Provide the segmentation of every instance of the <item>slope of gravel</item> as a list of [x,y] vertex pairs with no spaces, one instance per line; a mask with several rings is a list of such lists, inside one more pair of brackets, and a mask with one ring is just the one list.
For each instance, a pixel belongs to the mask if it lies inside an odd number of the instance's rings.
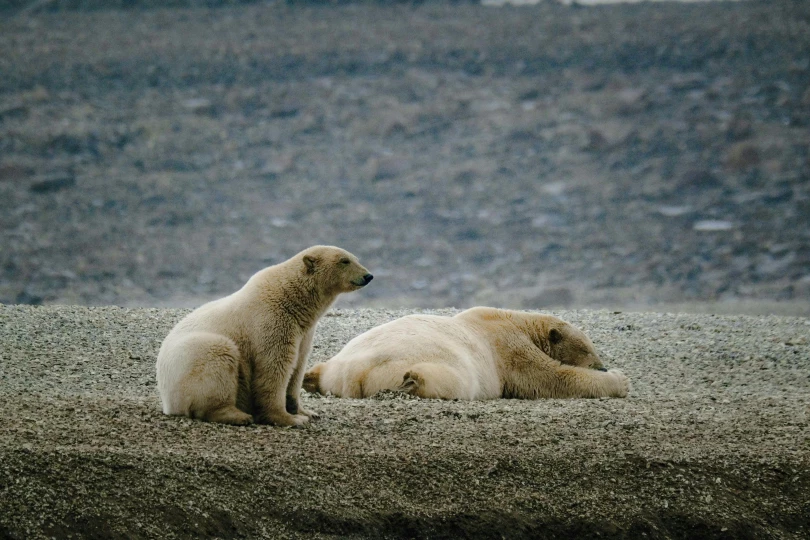
[[[154,383],[154,356],[163,337],[185,311],[152,309],[0,306],[0,538],[189,538],[202,536],[268,538],[336,537],[445,538],[564,538],[568,537],[641,538],[806,538],[810,532],[810,320],[803,318],[620,313],[604,311],[554,311],[589,332],[608,365],[622,368],[633,380],[628,399],[461,402],[426,401],[387,393],[365,401],[304,395],[306,405],[322,414],[321,420],[304,429],[282,429],[266,426],[228,427],[163,416]],[[324,361],[357,333],[407,313],[402,310],[335,310],[321,321],[310,362]]]
[[773,302],[773,310],[810,316],[810,3],[802,0],[654,4],[583,7],[548,2],[521,8],[489,8],[464,2],[410,4],[275,2],[215,9],[151,9],[46,12],[0,18],[0,302],[183,307],[236,289],[253,272],[316,243],[339,244],[360,256],[380,279],[368,293],[348,300],[362,307],[465,307],[481,303],[528,307],[604,307],[744,299]]

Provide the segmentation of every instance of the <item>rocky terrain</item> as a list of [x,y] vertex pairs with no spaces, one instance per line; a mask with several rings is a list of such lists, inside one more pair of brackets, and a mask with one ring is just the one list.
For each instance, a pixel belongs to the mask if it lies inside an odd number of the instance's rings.
[[[161,340],[185,311],[115,308],[0,306],[0,539],[63,538],[652,538],[801,539],[810,536],[810,322],[807,318],[621,313],[582,310],[553,312],[588,331],[607,366],[621,368],[633,382],[627,399],[460,402],[416,399],[389,393],[361,401],[305,394],[304,403],[322,418],[304,429],[215,425],[162,415],[155,388],[154,361]],[[406,310],[332,310],[319,326],[310,363],[326,360],[356,334],[405,314]]]
[[19,13],[20,2],[0,5],[0,166],[0,301],[7,303],[151,306],[190,306],[237,289],[251,273],[315,243],[334,243],[357,253],[377,277],[367,295],[347,297],[346,306],[465,307],[481,303],[517,307],[653,307],[719,302],[728,311],[760,310],[808,315],[810,306],[810,3],[781,0],[773,2],[625,5],[586,8],[549,2],[520,8],[432,2],[412,4],[274,2],[218,8],[52,11],[71,2],[47,2],[43,9]]

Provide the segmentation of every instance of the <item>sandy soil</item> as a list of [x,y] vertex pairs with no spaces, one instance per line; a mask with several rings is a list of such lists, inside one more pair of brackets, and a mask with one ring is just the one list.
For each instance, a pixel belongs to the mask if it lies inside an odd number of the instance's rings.
[[[161,415],[155,389],[154,358],[161,339],[185,311],[148,309],[0,306],[0,538],[189,538],[201,536],[267,538],[389,537],[394,538],[563,538],[806,538],[810,533],[810,320],[802,318],[618,313],[603,311],[557,311],[559,315],[587,330],[608,365],[622,368],[633,380],[628,399],[461,402],[422,400],[388,393],[365,401],[305,395],[305,404],[323,416],[308,428],[227,427]],[[311,362],[326,360],[355,334],[408,312],[380,310],[335,310],[321,321]]]
[[373,291],[346,300],[354,307],[464,307],[490,303],[516,307],[642,307],[690,302],[768,301],[776,312],[810,314],[810,2],[800,0],[629,5],[585,8],[548,2],[526,8],[489,8],[465,2],[412,4],[275,2],[216,9],[148,9],[47,12],[16,16],[0,11],[0,301],[7,303],[186,307],[236,289],[255,271],[316,243],[337,244],[358,254],[378,278]]

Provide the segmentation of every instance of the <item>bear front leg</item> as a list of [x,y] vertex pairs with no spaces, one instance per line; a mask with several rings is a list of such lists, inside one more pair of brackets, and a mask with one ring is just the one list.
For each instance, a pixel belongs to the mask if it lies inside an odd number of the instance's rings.
[[629,390],[629,380],[621,371],[614,369],[604,372],[592,369],[561,364],[538,350],[515,355],[502,365],[501,375],[503,384],[502,389],[502,396],[508,398],[532,399],[545,398],[579,398],[626,397]]
[[256,360],[253,376],[254,410],[254,417],[258,423],[267,423],[282,426],[299,426],[309,422],[309,417],[302,414],[290,414],[287,410],[287,389],[298,363],[297,353],[299,348],[293,343],[286,343],[269,347],[261,357]]
[[292,374],[287,388],[286,397],[286,409],[288,413],[303,415],[313,419],[317,419],[318,415],[302,406],[300,402],[300,397],[302,385],[306,370],[306,361],[311,349],[315,329],[313,326],[304,336],[299,347],[296,366]]
[[588,398],[611,397],[625,398],[628,394],[630,383],[628,377],[618,369],[611,369],[605,372],[586,368],[562,365],[554,371],[558,382],[557,387],[559,395],[554,397],[581,397]]

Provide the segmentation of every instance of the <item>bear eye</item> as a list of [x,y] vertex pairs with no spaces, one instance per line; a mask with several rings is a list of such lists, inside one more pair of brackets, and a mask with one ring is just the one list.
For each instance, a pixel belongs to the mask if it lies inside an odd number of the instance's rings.
[[344,258],[339,261],[340,263],[341,264],[346,265],[350,264],[350,260],[348,258]]

